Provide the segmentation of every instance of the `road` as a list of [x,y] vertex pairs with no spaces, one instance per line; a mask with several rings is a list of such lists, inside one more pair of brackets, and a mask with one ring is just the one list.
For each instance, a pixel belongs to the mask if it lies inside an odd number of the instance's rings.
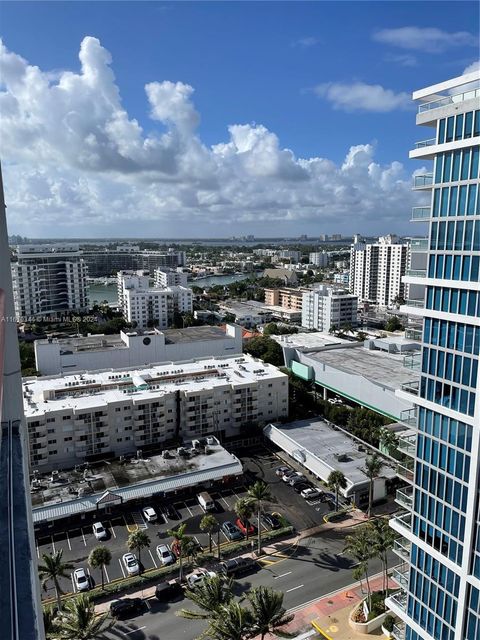
[[[256,586],[262,585],[269,586],[284,592],[284,604],[287,609],[294,608],[352,583],[352,561],[343,555],[344,539],[340,532],[328,531],[304,540],[300,546],[285,550],[281,556],[266,558],[257,572],[237,581],[235,585],[235,594],[240,596]],[[112,639],[149,640],[194,640],[205,628],[205,623],[176,617],[176,612],[183,608],[190,608],[190,601],[184,599],[179,602],[164,604],[150,598],[148,602],[149,609],[145,614],[130,620],[117,623],[114,628],[107,633],[107,637]],[[373,575],[381,570],[380,561],[372,561],[370,571]],[[390,561],[391,565],[397,564],[398,559],[392,554]]]

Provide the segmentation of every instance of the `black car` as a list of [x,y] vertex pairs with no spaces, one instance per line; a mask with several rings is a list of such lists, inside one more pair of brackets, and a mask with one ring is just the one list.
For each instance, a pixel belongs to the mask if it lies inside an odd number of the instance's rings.
[[179,519],[179,514],[175,507],[172,505],[167,505],[163,507],[163,512],[166,517],[167,518],[171,520],[175,519],[175,520]]
[[155,591],[155,596],[159,601],[163,602],[167,602],[178,599],[183,594],[183,590],[179,582],[173,581],[171,582],[164,582],[157,585]]
[[110,604],[110,613],[113,617],[118,618],[124,617],[133,614],[141,612],[144,608],[144,601],[140,598],[125,598],[114,601]]
[[281,527],[281,523],[278,517],[272,514],[267,513],[263,513],[262,516],[262,520],[265,525],[271,529],[278,529]]
[[227,576],[237,576],[244,575],[254,570],[258,565],[253,559],[249,558],[240,557],[238,558],[232,559],[221,562],[219,568],[222,573]]
[[300,493],[305,489],[310,488],[314,485],[311,482],[307,481],[301,483],[297,483],[293,488],[296,493]]

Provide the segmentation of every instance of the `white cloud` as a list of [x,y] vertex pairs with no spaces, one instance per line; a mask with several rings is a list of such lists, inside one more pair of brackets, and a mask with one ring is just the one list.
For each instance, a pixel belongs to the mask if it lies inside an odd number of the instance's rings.
[[447,32],[434,27],[425,27],[407,26],[405,27],[379,30],[373,34],[373,39],[380,42],[405,49],[423,51],[431,53],[439,53],[453,47],[478,46],[478,40],[474,35],[466,31],[452,32]]
[[292,46],[294,47],[309,48],[318,44],[319,44],[320,40],[318,38],[311,36],[305,36],[291,42]]
[[398,109],[404,109],[411,107],[411,97],[405,92],[396,93],[390,89],[386,89],[380,85],[371,85],[361,82],[348,83],[334,82],[329,82],[318,85],[314,87],[314,91],[319,97],[323,97],[331,103],[334,108],[350,112],[357,111],[364,111],[385,113]]
[[[0,89],[0,133],[3,145],[5,185],[11,232],[48,236],[140,235],[147,228],[158,236],[228,235],[246,223],[276,236],[284,225],[349,225],[349,219],[377,228],[382,217],[397,225],[408,219],[408,207],[414,204],[409,178],[400,163],[376,164],[374,147],[368,143],[350,147],[342,166],[322,157],[298,158],[291,149],[282,148],[277,135],[262,125],[231,124],[224,140],[208,148],[197,133],[199,116],[192,101],[193,88],[181,82],[155,81],[144,86],[153,125],[148,133],[125,110],[111,66],[111,57],[96,38],[86,37],[80,46],[80,71],[43,71],[0,45],[0,74],[4,82]],[[384,111],[403,106],[404,96],[376,87],[358,84],[353,103],[358,107]],[[340,108],[352,108],[344,98]],[[333,84],[327,90],[332,97]]]
[[414,55],[410,54],[387,54],[384,59],[388,62],[392,62],[404,67],[414,67],[418,65],[418,60]]
[[480,60],[477,60],[472,63],[466,67],[463,71],[462,75],[468,74],[476,71],[480,73]]

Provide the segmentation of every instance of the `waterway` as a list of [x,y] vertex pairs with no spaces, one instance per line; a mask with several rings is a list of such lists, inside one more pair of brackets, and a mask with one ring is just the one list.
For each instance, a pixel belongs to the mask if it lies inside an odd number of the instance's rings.
[[[99,303],[106,301],[110,304],[117,304],[117,285],[112,283],[108,285],[102,284],[89,284],[89,296],[91,304]],[[196,286],[204,288],[210,287],[216,285],[225,285],[237,281],[241,281],[251,276],[248,274],[234,274],[230,275],[225,275],[211,276],[189,281],[188,286]],[[253,276],[256,274],[250,274]]]

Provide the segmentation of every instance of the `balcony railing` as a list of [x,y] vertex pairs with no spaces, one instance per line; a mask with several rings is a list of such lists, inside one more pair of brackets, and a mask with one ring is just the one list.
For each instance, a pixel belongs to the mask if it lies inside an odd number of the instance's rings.
[[[421,340],[422,338],[422,329],[420,328],[406,328],[405,331],[405,337],[406,339],[415,340]],[[414,355],[404,357],[404,366],[411,366],[407,364],[406,363],[407,358],[411,357],[413,358],[421,354],[412,354]]]
[[436,138],[432,138],[416,142],[414,146],[415,149],[419,149],[435,145],[436,143]]
[[401,451],[406,454],[414,457],[416,452],[416,436],[417,435],[413,434],[408,436],[398,436],[398,443],[397,447],[399,451]]
[[394,541],[393,550],[394,553],[404,560],[410,560],[411,548],[411,543],[407,538],[401,537]]
[[410,240],[409,245],[411,251],[414,252],[426,252],[428,249],[428,238],[418,238]]
[[401,535],[408,535],[411,531],[412,517],[412,513],[408,512],[391,519],[391,522],[394,523],[399,528],[404,530],[406,534],[403,534],[403,530]]
[[385,601],[386,606],[390,609],[390,602],[399,609],[406,613],[407,601],[407,592],[401,590],[393,595],[388,597]]
[[406,628],[405,623],[401,622],[394,624],[393,629],[391,634],[393,639],[394,640],[405,640],[406,634]]
[[396,491],[395,500],[396,502],[407,509],[411,509],[413,502],[413,487],[407,487],[405,488],[399,489]]
[[413,460],[411,465],[407,463],[403,464],[398,464],[396,468],[396,474],[401,478],[411,483],[415,482],[414,481],[414,477]]
[[418,207],[413,207],[412,210],[411,221],[424,220],[428,220],[431,216],[431,209],[430,207],[420,206],[416,206]]
[[411,409],[403,410],[400,414],[400,422],[408,426],[417,426],[417,412],[415,407]]
[[421,278],[425,278],[427,274],[427,270],[425,269],[409,269],[407,270],[406,271],[406,276],[416,277]]
[[400,587],[406,590],[408,586],[408,582],[409,570],[410,568],[408,564],[405,563],[399,567],[395,567],[392,572],[392,578],[398,583]]
[[424,308],[425,304],[423,299],[408,299],[405,301],[405,305],[410,307],[419,308]]
[[412,380],[414,381],[409,381],[405,383],[402,383],[401,388],[404,391],[416,396],[418,395],[419,385],[419,381],[417,380]]
[[428,173],[424,174],[419,174],[414,176],[413,181],[413,185],[415,189],[420,188],[429,187],[433,185],[433,173]]
[[434,109],[442,107],[478,97],[480,97],[480,89],[475,89],[473,90],[449,96],[442,98],[426,103],[419,105],[418,113],[422,113],[430,111]]
[[[403,361],[403,366],[410,369],[414,370],[420,370],[421,364],[421,352],[416,352],[411,354],[404,356]],[[416,335],[407,335],[407,331],[405,331],[405,337],[408,339],[420,340],[422,337],[422,331],[418,329]]]

